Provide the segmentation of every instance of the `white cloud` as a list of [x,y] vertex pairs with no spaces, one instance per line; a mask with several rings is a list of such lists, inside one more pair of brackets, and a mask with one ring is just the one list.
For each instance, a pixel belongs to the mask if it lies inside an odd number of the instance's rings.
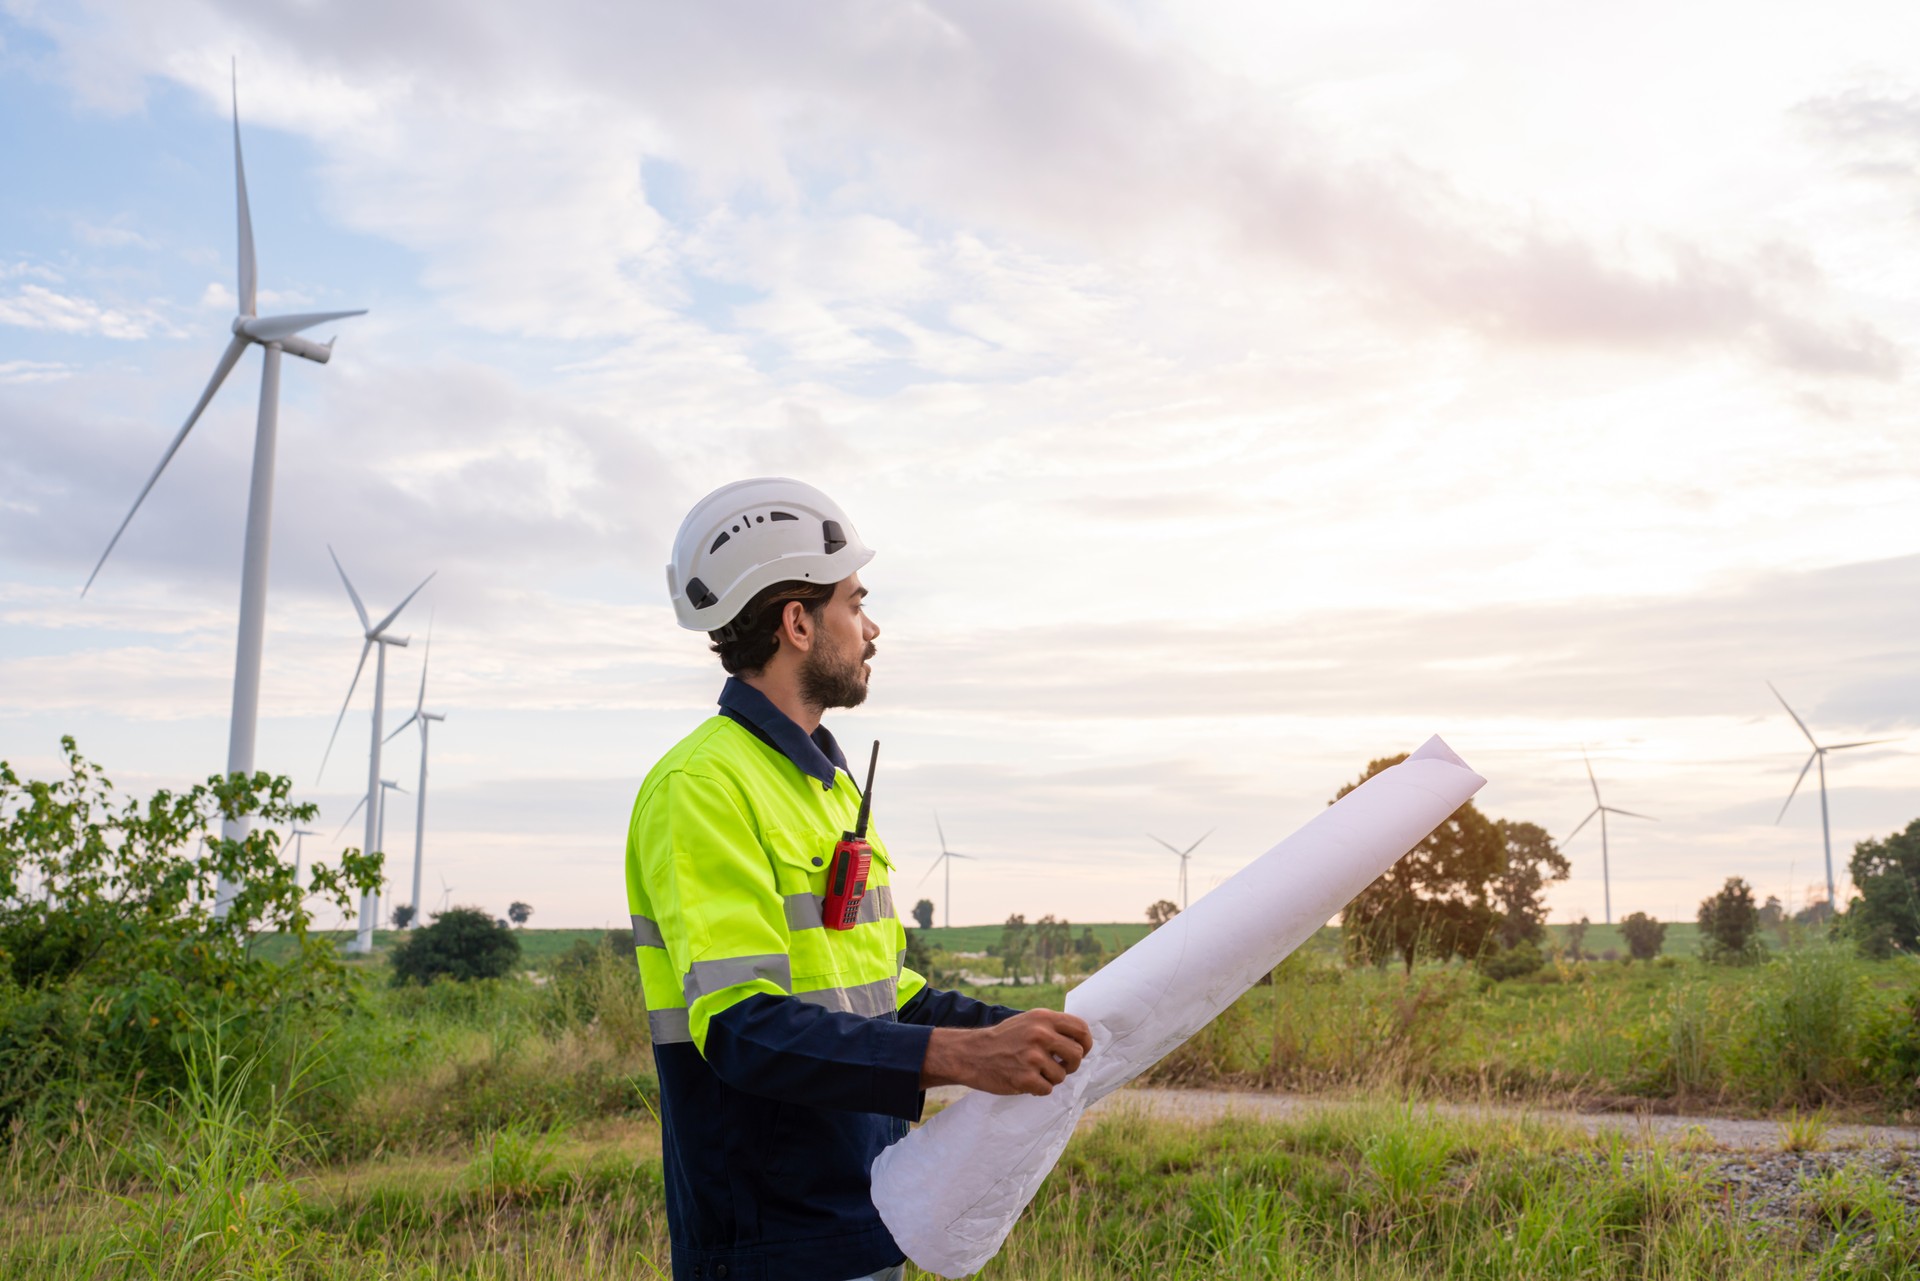
[[57,381],[71,377],[74,371],[69,365],[58,362],[17,360],[0,361],[0,383],[21,383]]
[[157,334],[170,334],[176,331],[150,309],[126,310],[105,306],[93,300],[59,292],[36,284],[25,284],[9,295],[0,295],[0,323],[30,329],[77,335],[93,335],[120,340],[141,340]]

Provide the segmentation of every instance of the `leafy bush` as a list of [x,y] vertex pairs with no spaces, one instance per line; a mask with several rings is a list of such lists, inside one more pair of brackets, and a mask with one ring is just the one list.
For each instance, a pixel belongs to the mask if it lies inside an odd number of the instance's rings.
[[1628,944],[1631,956],[1635,959],[1650,961],[1659,955],[1663,947],[1667,926],[1643,912],[1636,911],[1622,919],[1621,931]]
[[[66,778],[26,782],[0,761],[0,1119],[48,1106],[94,1086],[142,1081],[148,1090],[185,1087],[196,1027],[221,1026],[228,1050],[245,1060],[258,1056],[289,1021],[345,1005],[348,983],[331,943],[309,936],[309,900],[349,911],[355,896],[378,885],[380,858],[347,850],[338,869],[315,863],[305,891],[279,856],[280,834],[273,829],[312,820],[316,808],[291,801],[291,780],[268,775],[216,776],[183,792],[158,791],[145,801],[117,798],[110,781],[65,737]],[[217,833],[221,820],[249,819],[251,829],[237,841]],[[218,879],[237,887],[223,914],[215,909]],[[262,934],[280,936],[261,947]]]
[[1544,966],[1544,956],[1532,942],[1523,941],[1511,947],[1490,950],[1479,959],[1478,968],[1483,975],[1496,982],[1529,976],[1539,971]]
[[1751,889],[1742,877],[1729,877],[1720,892],[1702,901],[1697,918],[1704,935],[1700,950],[1702,960],[1723,964],[1749,964],[1764,958],[1764,949],[1758,938],[1759,912],[1754,902]]
[[394,985],[427,984],[442,976],[458,981],[503,977],[511,971],[521,954],[520,942],[511,929],[480,908],[456,907],[436,914],[431,925],[416,931],[394,948],[390,956]]
[[1870,839],[1857,843],[1849,868],[1861,899],[1847,914],[1856,943],[1866,955],[1880,960],[1897,952],[1920,953],[1920,819],[1916,819],[1904,830],[1880,840]]

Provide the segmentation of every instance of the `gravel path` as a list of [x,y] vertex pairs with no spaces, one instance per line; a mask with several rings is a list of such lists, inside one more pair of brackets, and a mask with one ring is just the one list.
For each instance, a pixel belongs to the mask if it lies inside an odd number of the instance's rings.
[[[1754,1152],[1782,1150],[1784,1135],[1780,1121],[1717,1117],[1662,1115],[1646,1112],[1589,1112],[1491,1104],[1423,1103],[1415,1106],[1458,1117],[1523,1117],[1575,1127],[1593,1133],[1615,1132],[1647,1139],[1685,1140],[1705,1147],[1704,1139],[1723,1149]],[[1318,1097],[1280,1093],[1140,1087],[1119,1090],[1096,1103],[1088,1115],[1119,1109],[1141,1110],[1149,1116],[1207,1122],[1228,1116],[1281,1119],[1302,1115],[1338,1102]],[[1835,1125],[1828,1128],[1819,1145],[1826,1148],[1877,1148],[1920,1149],[1920,1126]],[[933,1100],[948,1104],[965,1093],[964,1087],[940,1087],[928,1092]]]

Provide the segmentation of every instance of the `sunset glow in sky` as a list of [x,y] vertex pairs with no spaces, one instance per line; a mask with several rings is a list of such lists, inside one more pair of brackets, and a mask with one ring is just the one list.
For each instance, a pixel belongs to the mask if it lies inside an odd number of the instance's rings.
[[[851,750],[884,740],[875,822],[916,883],[935,854],[935,810],[958,851],[953,920],[1133,918],[1177,886],[1177,863],[1145,834],[1192,841],[1196,894],[1285,836],[1368,763],[1439,733],[1490,780],[1481,807],[1566,834],[1590,808],[1583,743],[1612,805],[1658,817],[1611,827],[1614,908],[1682,920],[1729,874],[1798,905],[1821,876],[1818,793],[1806,789],[1774,824],[1807,747],[1763,683],[1771,679],[1825,740],[1896,739],[1830,759],[1835,859],[1920,815],[1920,411],[1920,6],[1843,0],[1817,7],[1357,3],[1306,14],[1292,6],[1128,3],[512,4],[497,0],[271,6],[220,0],[98,4],[0,3],[0,759],[44,775],[67,732],[127,791],[184,783],[223,767],[259,356],[246,357],[82,600],[78,587],[213,369],[236,304],[228,66],[235,57],[264,310],[372,309],[340,325],[333,363],[285,365],[259,763],[300,781],[332,836],[365,785],[365,685],[323,777],[315,774],[359,648],[359,629],[326,555],[331,543],[378,614],[434,569],[390,673],[389,724],[409,709],[431,610],[435,733],[426,884],[499,911],[520,897],[548,927],[624,921],[621,851],[632,795],[650,763],[709,710],[722,676],[700,637],[675,627],[661,571],[680,515],[707,490],[748,474],[795,474],[835,494],[878,555],[863,574],[882,631],[869,704],[827,721]],[[1568,845],[1575,876],[1551,893],[1556,919],[1602,912],[1597,832]],[[410,859],[412,805],[390,812],[388,844]],[[387,772],[412,787],[411,732]]]

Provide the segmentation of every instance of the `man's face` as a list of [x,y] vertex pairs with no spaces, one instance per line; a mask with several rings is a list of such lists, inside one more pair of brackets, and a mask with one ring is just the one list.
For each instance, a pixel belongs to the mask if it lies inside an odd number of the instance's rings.
[[867,662],[877,651],[873,643],[881,629],[867,616],[863,605],[867,592],[856,573],[837,584],[833,597],[822,607],[817,617],[815,642],[803,659],[800,670],[801,693],[808,703],[823,709],[856,707],[866,698],[870,669]]

